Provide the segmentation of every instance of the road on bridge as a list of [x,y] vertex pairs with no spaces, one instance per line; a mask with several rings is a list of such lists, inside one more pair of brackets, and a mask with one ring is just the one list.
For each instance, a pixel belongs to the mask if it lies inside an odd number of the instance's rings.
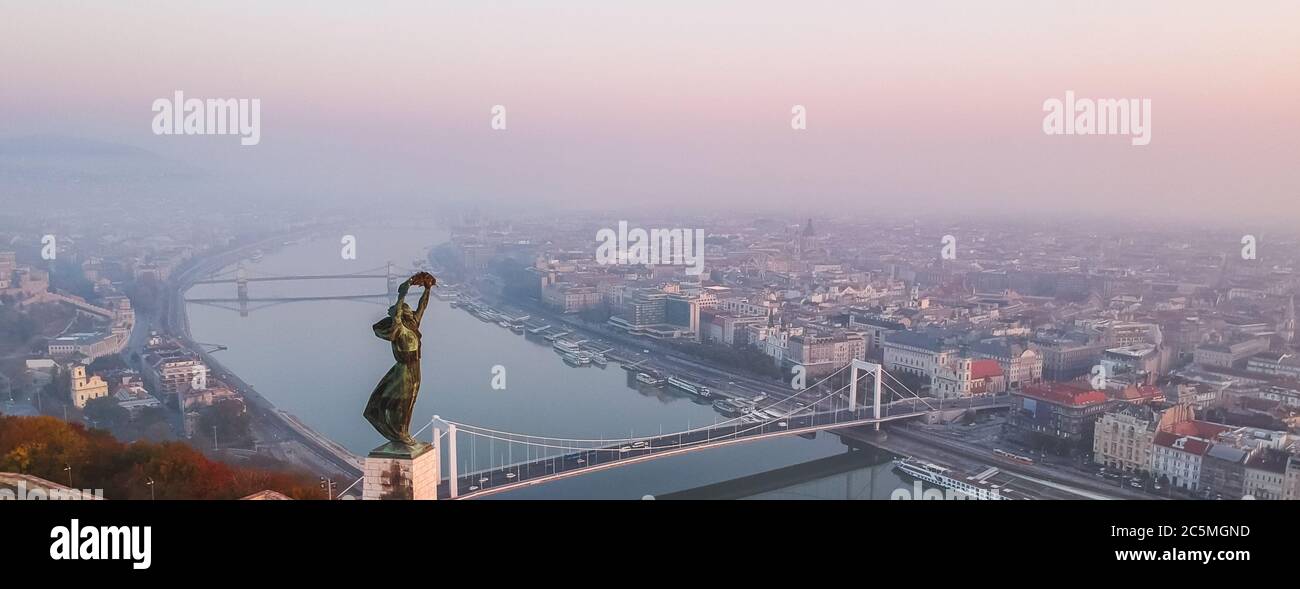
[[[851,411],[847,409],[804,413],[779,417],[757,423],[749,423],[736,419],[705,428],[650,437],[640,440],[565,452],[539,459],[458,476],[456,483],[460,499],[499,492],[566,476],[575,476],[583,471],[592,471],[639,462],[662,456],[707,448],[717,445],[780,435],[862,425],[873,422],[870,406]],[[881,421],[903,419],[922,415],[930,409],[920,400],[904,400],[882,407]],[[513,444],[551,444],[544,439],[535,438],[531,440],[514,439]],[[439,498],[450,498],[450,485],[440,485]],[[458,431],[473,435],[471,430],[462,425]]]

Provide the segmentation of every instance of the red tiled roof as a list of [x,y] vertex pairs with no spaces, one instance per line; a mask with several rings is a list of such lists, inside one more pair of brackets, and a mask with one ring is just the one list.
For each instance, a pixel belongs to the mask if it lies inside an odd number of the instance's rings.
[[1204,421],[1194,420],[1175,422],[1169,431],[1178,436],[1193,436],[1206,439],[1212,439],[1220,434],[1229,430],[1229,427]]
[[1021,394],[1025,396],[1051,403],[1077,407],[1105,402],[1109,399],[1103,392],[1066,383],[1049,382],[1039,385],[1034,385],[1026,387]]
[[1002,371],[1000,365],[996,360],[989,359],[973,360],[971,366],[971,378],[977,380],[1001,375]]
[[1163,391],[1157,386],[1146,385],[1137,387],[1127,387],[1118,393],[1115,397],[1127,401],[1160,400],[1165,398]]
[[[1194,437],[1189,437],[1167,432],[1158,432],[1155,437],[1154,441],[1155,445],[1161,446],[1173,449],[1177,449],[1183,452],[1200,456],[1205,454],[1209,449],[1211,444],[1205,440]],[[1179,440],[1183,440],[1181,450],[1176,445]]]

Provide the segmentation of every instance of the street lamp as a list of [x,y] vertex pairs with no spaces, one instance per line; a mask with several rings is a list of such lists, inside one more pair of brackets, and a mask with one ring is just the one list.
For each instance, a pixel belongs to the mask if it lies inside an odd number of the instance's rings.
[[72,468],[70,464],[66,464],[64,469],[62,469],[68,473],[68,485],[70,488],[73,487]]
[[151,501],[156,499],[155,495],[154,480],[148,476],[146,484],[150,489],[151,495]]
[[333,500],[333,492],[336,487],[336,483],[332,480],[322,476],[320,479],[320,488],[327,490],[327,496],[328,500]]

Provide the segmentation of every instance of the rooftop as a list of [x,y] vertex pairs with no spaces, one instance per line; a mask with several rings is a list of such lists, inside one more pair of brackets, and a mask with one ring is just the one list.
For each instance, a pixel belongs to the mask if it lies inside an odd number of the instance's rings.
[[1038,385],[1029,386],[1017,394],[1050,403],[1078,407],[1107,402],[1108,398],[1104,392],[1068,383],[1049,382]]
[[1211,446],[1210,442],[1196,437],[1186,436],[1182,436],[1169,432],[1158,432],[1155,437],[1154,441],[1155,445],[1178,450],[1183,452],[1200,456],[1205,455]]

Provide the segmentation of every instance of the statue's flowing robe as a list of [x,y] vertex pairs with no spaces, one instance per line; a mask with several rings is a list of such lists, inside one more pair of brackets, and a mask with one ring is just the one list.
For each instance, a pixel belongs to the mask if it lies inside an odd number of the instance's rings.
[[398,301],[388,317],[374,324],[372,328],[377,337],[391,342],[395,363],[374,388],[364,412],[366,418],[379,433],[391,442],[412,445],[416,442],[408,432],[421,381],[420,369],[421,347],[419,324],[428,301],[429,293],[427,288],[421,297],[417,310],[413,311],[402,301],[409,285],[404,283],[399,289]]

